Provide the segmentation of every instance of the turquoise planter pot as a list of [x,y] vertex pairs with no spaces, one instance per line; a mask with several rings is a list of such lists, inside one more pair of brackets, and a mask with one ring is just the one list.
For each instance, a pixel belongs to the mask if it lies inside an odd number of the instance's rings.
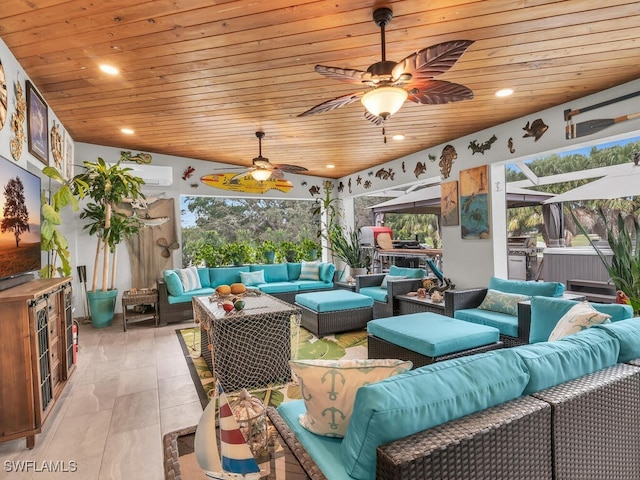
[[91,291],[87,292],[92,322],[94,328],[104,328],[112,325],[114,315],[116,300],[118,293],[118,289],[103,291]]

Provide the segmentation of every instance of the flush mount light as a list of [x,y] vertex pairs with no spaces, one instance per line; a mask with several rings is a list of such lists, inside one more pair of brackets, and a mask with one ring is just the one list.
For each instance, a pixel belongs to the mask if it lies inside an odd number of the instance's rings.
[[122,127],[121,132],[127,135],[133,135],[135,133],[133,129],[127,128],[123,128]]
[[511,88],[504,88],[495,92],[495,96],[500,97],[506,97],[512,95],[514,92],[515,91]]
[[105,64],[101,64],[99,67],[101,71],[110,75],[115,75],[119,74],[119,69],[113,66]]
[[327,164],[326,167],[328,169],[334,169],[335,167],[335,165],[333,164]]
[[405,135],[403,134],[394,134],[392,137],[393,140],[397,141],[401,141],[405,139]]

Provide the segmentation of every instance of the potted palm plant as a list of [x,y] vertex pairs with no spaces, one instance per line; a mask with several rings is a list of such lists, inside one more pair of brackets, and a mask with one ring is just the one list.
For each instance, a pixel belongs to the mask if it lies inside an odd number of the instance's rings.
[[[145,198],[140,189],[144,182],[141,178],[131,175],[131,169],[120,165],[120,162],[108,166],[102,158],[98,158],[96,163],[84,161],[85,171],[74,177],[74,188],[77,195],[85,194],[89,199],[79,217],[87,221],[83,228],[98,238],[96,250],[91,288],[87,293],[93,326],[99,328],[111,325],[113,318],[118,291],[115,285],[116,279],[116,261],[117,247],[124,239],[137,233],[140,225],[136,217],[126,215],[115,210],[115,206],[127,199],[135,200]],[[101,282],[98,289],[98,276],[100,269],[100,261],[102,259]]]
[[350,268],[350,272],[351,276],[362,275],[366,274],[370,263],[369,257],[360,244],[360,240],[358,232],[352,229],[345,230],[339,225],[333,225],[328,234],[331,249],[334,255],[347,264]]

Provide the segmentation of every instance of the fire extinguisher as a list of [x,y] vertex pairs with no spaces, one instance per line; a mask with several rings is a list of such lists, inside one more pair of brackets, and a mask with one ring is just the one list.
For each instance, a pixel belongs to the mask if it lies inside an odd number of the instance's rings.
[[72,330],[73,352],[73,365],[77,365],[78,343],[78,325],[77,321],[74,320],[72,326]]

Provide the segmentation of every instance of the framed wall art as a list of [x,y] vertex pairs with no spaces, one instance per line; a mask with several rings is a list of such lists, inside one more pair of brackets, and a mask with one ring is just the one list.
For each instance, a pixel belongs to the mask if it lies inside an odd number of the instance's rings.
[[48,133],[48,108],[46,104],[31,82],[26,80],[27,120],[28,151],[46,165],[49,165],[48,154],[49,150]]
[[488,195],[488,165],[460,171],[460,213],[461,233],[462,239],[486,239],[490,238]]
[[459,211],[458,188],[458,181],[453,181],[449,182],[441,183],[441,222],[442,226],[452,226],[459,225]]

